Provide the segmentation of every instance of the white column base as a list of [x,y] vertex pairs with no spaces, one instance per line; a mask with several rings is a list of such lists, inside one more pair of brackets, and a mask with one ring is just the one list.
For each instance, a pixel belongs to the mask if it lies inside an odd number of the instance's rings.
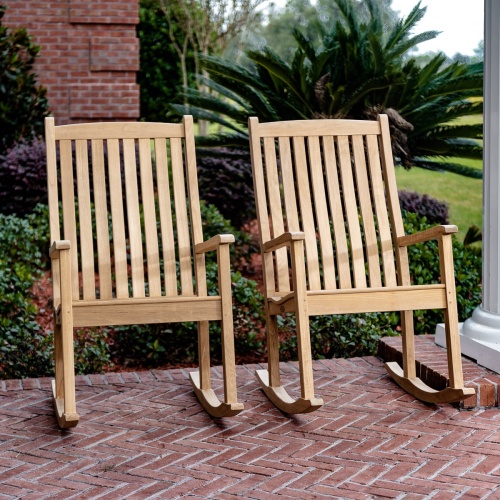
[[[497,373],[500,373],[500,315],[487,312],[479,306],[473,313],[471,318],[467,319],[464,323],[459,324],[460,341],[462,354],[475,360],[480,365]],[[436,328],[435,343],[446,348],[446,338],[444,324],[438,324]]]

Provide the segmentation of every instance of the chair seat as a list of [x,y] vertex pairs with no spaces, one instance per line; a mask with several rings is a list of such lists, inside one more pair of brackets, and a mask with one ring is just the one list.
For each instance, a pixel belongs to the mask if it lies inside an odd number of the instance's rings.
[[[321,290],[307,292],[308,302],[308,312],[310,316],[314,315],[397,311],[406,310],[435,309],[444,309],[446,305],[445,285],[439,284],[433,285],[424,285],[389,287],[383,287],[359,289]],[[281,296],[275,296],[268,298],[271,314],[279,314],[295,311],[294,300],[294,292]]]
[[[193,296],[189,297],[183,296],[176,297],[156,297],[138,298],[80,301],[74,301],[72,305],[73,309],[74,327],[106,326],[135,324],[160,323],[188,321],[210,321],[222,319],[221,298],[217,296],[209,296],[203,297]],[[59,315],[60,306],[55,314]]]

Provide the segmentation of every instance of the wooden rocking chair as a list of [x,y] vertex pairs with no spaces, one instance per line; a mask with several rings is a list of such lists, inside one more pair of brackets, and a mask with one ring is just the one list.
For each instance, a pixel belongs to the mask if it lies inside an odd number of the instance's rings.
[[[274,404],[285,413],[312,412],[323,404],[322,399],[315,397],[310,344],[309,315],[402,311],[403,369],[396,363],[386,363],[387,370],[400,386],[418,399],[428,402],[457,402],[474,394],[474,389],[464,388],[459,344],[451,235],[458,229],[451,225],[438,226],[418,234],[405,236],[397,191],[387,115],[381,115],[377,121],[335,120],[331,119],[262,123],[255,117],[248,119],[256,201],[260,233],[266,301],[268,370],[258,370],[257,375],[264,391]],[[413,329],[413,309],[444,309],[447,342],[450,386],[437,392],[416,377]],[[300,374],[301,397],[293,399],[280,382],[277,315],[295,312]],[[438,239],[441,284],[411,285],[406,246],[434,238]]]
[[[208,413],[216,417],[233,416],[244,408],[237,400],[234,351],[229,246],[234,240],[233,235],[220,235],[203,242],[198,191],[192,116],[186,116],[181,124],[145,123],[96,123],[56,126],[52,117],[45,119],[46,135],[52,271],[55,326],[55,380],[53,386],[55,407],[60,428],[77,426],[78,420],[75,398],[73,328],[85,327],[193,321],[198,323],[199,371],[190,374],[195,393]],[[208,325],[213,319],[222,322],[224,401],[220,401],[211,387]],[[210,296],[206,293],[205,252],[216,251],[219,274],[219,296]]]

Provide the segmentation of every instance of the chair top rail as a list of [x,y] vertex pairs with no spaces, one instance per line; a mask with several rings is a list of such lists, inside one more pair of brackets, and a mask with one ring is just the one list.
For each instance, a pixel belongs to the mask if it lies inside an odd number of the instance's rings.
[[281,137],[298,136],[302,135],[307,136],[327,136],[332,135],[336,136],[343,135],[378,135],[382,132],[378,121],[354,120],[317,119],[318,120],[296,120],[280,122],[271,122],[259,123],[252,131],[254,137]]
[[55,140],[94,140],[117,139],[153,139],[161,137],[167,137],[171,138],[176,137],[181,138],[185,137],[185,131],[184,124],[180,123],[135,122],[113,122],[105,123],[101,122],[97,124],[92,123],[60,125],[55,128]]

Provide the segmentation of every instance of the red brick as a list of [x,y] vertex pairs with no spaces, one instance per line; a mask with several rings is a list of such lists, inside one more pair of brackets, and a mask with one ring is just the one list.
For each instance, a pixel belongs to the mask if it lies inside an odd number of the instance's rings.
[[[46,87],[51,113],[55,116],[57,124],[75,123],[103,120],[135,120],[139,118],[139,91],[136,85],[136,73],[139,68],[139,47],[135,27],[138,22],[139,0],[96,0],[90,3],[86,0],[63,0],[48,2],[44,0],[5,0],[7,11],[2,21],[11,28],[26,27],[36,44],[40,45],[41,49],[34,68],[40,84]],[[108,93],[105,98],[93,99],[91,95],[84,102],[72,103],[68,87],[76,82],[81,85],[93,85],[99,96],[99,85],[114,86],[112,93]]]

